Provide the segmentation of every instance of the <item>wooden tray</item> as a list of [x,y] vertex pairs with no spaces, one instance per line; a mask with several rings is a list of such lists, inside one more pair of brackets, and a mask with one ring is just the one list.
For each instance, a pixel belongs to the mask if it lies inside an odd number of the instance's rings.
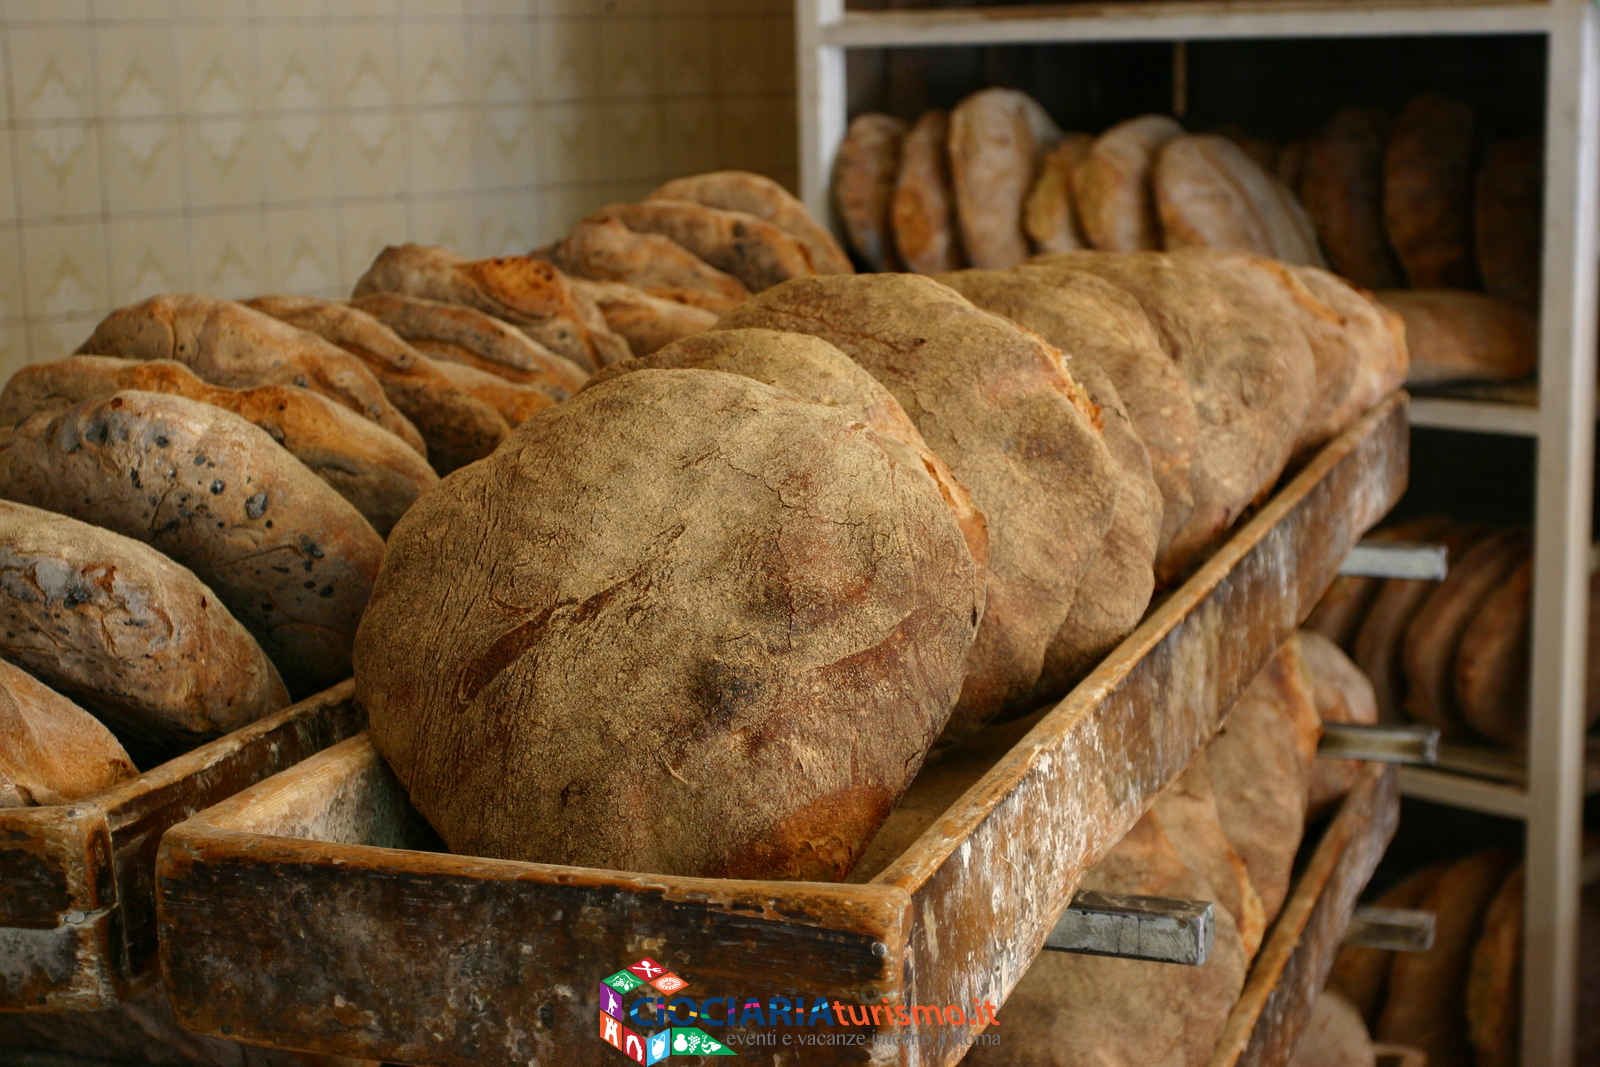
[[[196,1031],[281,1047],[414,1064],[622,1062],[597,1039],[598,981],[644,956],[666,963],[702,996],[794,995],[850,1002],[950,1005],[1000,1003],[1031,962],[1080,879],[1211,736],[1236,697],[1322,596],[1351,545],[1396,502],[1406,483],[1407,397],[1397,393],[1312,460],[1085,680],[936,818],[911,846],[864,884],[749,882],[644,875],[437,854],[433,840],[365,736],[353,738],[169,831],[158,859],[163,973],[180,1019]],[[810,1047],[805,1063],[953,1064],[966,1047],[948,1038],[983,1027],[924,1024],[883,1029],[896,1045]],[[781,1046],[740,1048],[745,1063],[796,1062]]]
[[131,994],[151,970],[156,950],[154,874],[156,848],[162,834],[172,825],[358,731],[364,723],[348,701],[353,683],[346,682],[90,797],[66,805],[0,809],[0,1011],[88,1011],[112,1007]]

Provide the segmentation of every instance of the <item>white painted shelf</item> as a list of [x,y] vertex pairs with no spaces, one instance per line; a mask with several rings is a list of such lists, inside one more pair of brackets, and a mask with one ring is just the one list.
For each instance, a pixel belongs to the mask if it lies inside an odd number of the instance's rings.
[[1528,814],[1528,793],[1521,787],[1434,768],[1401,767],[1399,778],[1401,793],[1406,796],[1513,819],[1526,819]]
[[1410,420],[1414,426],[1537,438],[1539,432],[1539,409],[1532,406],[1473,400],[1430,397],[1413,397]]

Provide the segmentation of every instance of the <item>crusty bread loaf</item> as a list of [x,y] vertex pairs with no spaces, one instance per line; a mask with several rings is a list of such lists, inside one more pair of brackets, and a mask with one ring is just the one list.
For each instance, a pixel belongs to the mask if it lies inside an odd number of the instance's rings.
[[455,385],[495,408],[513,429],[529,417],[559,402],[553,394],[555,390],[509,380],[501,376],[487,372],[474,365],[445,359],[433,359],[436,368]]
[[[601,383],[526,424],[493,456],[445,481],[400,524],[357,642],[357,689],[377,744],[424,815],[454,851],[598,868],[738,878],[840,879],[844,876],[915,773],[956,698],[981,604],[974,564],[950,509],[927,474],[895,463],[875,432],[847,413],[806,401],[742,376],[701,370],[641,370]],[[871,728],[839,728],[858,717]]]
[[595,303],[605,318],[609,328],[627,341],[633,356],[646,355],[680,338],[708,329],[715,323],[717,316],[710,311],[654,296],[634,286],[617,282],[602,282],[573,278],[569,283]]
[[1252,253],[1296,264],[1324,265],[1310,219],[1293,194],[1281,182],[1250,159],[1236,143],[1215,133],[1175,136],[1161,147],[1151,179],[1166,248],[1170,250],[1193,247]]
[[421,353],[373,316],[341,302],[291,296],[264,296],[244,302],[249,307],[317,335],[357,357],[375,375],[389,400],[413,423],[427,444],[428,458],[442,475],[491,453],[508,436],[509,428],[494,409],[459,389],[437,372]]
[[1360,1014],[1352,1003],[1338,992],[1326,990],[1318,994],[1286,1067],[1373,1067],[1376,1061],[1370,1035]]
[[1162,115],[1149,115],[1122,122],[1104,132],[1095,142],[1074,176],[1074,197],[1085,234],[1092,246],[1103,251],[1129,252],[1162,248],[1163,240],[1160,220],[1151,180],[1158,154],[1166,143],[1184,132],[1175,120]]
[[[1371,682],[1338,646],[1322,634],[1302,628],[1298,638],[1311,685],[1314,704],[1321,723],[1375,725],[1378,721],[1377,701]],[[1357,783],[1363,766],[1359,760],[1317,759],[1313,767],[1307,814],[1309,820],[1324,813]]]
[[1435,914],[1434,946],[1425,952],[1395,953],[1390,967],[1385,1005],[1374,1032],[1381,1041],[1417,1046],[1427,1053],[1429,1067],[1472,1067],[1473,1055],[1465,1009],[1465,996],[1473,950],[1481,932],[1484,915],[1514,863],[1509,852],[1493,850],[1473,854],[1446,867],[1417,907]]
[[948,137],[949,158],[963,247],[971,264],[977,268],[1004,269],[1025,261],[1031,252],[1023,221],[1024,202],[1035,181],[1041,153],[1062,136],[1043,107],[1025,93],[1013,89],[989,88],[969,95],[951,113]]
[[[1279,290],[1281,304],[1305,338],[1311,352],[1314,371],[1312,398],[1295,441],[1296,456],[1304,457],[1341,433],[1366,409],[1351,398],[1364,359],[1371,359],[1358,350],[1358,338],[1368,341],[1350,329],[1347,317],[1325,301],[1308,285],[1299,270],[1310,271],[1311,267],[1295,267],[1262,257],[1251,257],[1253,265],[1273,278]],[[1381,329],[1377,338],[1392,366],[1391,337]],[[1324,292],[1343,286],[1334,276],[1324,274],[1325,284],[1318,288]],[[1360,295],[1350,291],[1346,305],[1366,303]],[[1376,323],[1383,321],[1374,309],[1370,317]]]
[[1525,891],[1525,870],[1519,865],[1504,881],[1485,911],[1481,932],[1473,948],[1466,986],[1466,1016],[1473,1048],[1475,1067],[1516,1067],[1520,1063],[1519,1046],[1521,995],[1520,973]]
[[230,412],[174,395],[126,391],[82,402],[56,416],[34,416],[15,427],[0,445],[0,496],[72,516],[146,542],[191,569],[254,634],[297,697],[312,694],[350,675],[350,643],[383,554],[383,541],[357,510],[255,425]]
[[1004,711],[1026,710],[1049,644],[1064,621],[1082,576],[1112,521],[1116,489],[1112,458],[1094,424],[1097,412],[1065,370],[1058,353],[1038,337],[976,307],[948,287],[914,274],[798,279],[759,295],[720,321],[719,328],[758,327],[815,335],[835,344],[893,392],[935,453],[945,460],[989,521],[991,575],[986,609],[947,741],[952,741]]
[[471,307],[509,323],[558,356],[564,356],[586,371],[628,356],[627,343],[606,328],[595,307],[574,291],[560,271],[547,262],[528,256],[509,256],[473,261],[441,247],[409,244],[385,247],[354,286],[353,298],[376,293],[391,293]]
[[1543,143],[1534,137],[1497,141],[1489,146],[1474,188],[1474,239],[1476,263],[1488,294],[1533,313],[1538,311],[1540,286],[1543,191]]
[[1073,192],[1073,176],[1092,146],[1094,138],[1085,132],[1066,133],[1058,143],[1043,154],[1037,176],[1024,204],[1024,228],[1035,250],[1045,253],[1066,252],[1088,248],[1089,244],[1079,220]]
[[1464,722],[1479,734],[1502,745],[1515,746],[1525,741],[1530,679],[1532,558],[1530,554],[1483,600],[1463,630],[1453,666],[1454,693]]
[[132,736],[157,742],[194,741],[234,729],[287,705],[289,697],[275,667],[214,592],[187,569],[145,544],[84,522],[8,501],[0,501],[0,640],[0,654]]
[[[1332,584],[1302,625],[1302,630],[1323,634],[1346,653],[1353,653],[1356,637],[1383,584],[1383,579],[1369,576],[1340,575]],[[1365,540],[1408,542],[1426,538],[1444,529],[1445,521],[1435,516],[1369,532]]]
[[918,273],[931,274],[961,268],[965,259],[955,212],[955,199],[947,146],[950,115],[939,109],[925,112],[904,139],[900,164],[891,205],[891,219],[894,242],[905,268]]
[[586,381],[589,374],[572,361],[554,353],[515,328],[489,314],[470,307],[391,293],[378,293],[351,300],[352,305],[374,316],[419,350],[433,359],[467,364],[515,383],[536,386],[558,400],[566,398]]
[[[1345,945],[1340,950],[1329,976],[1327,988],[1338,991],[1355,1005],[1369,1026],[1376,1026],[1387,990],[1390,964],[1396,953],[1392,951],[1356,945]],[[1374,907],[1416,909],[1432,891],[1447,864],[1439,863],[1413,872],[1371,901]]]
[[801,242],[805,248],[815,273],[853,273],[854,269],[833,235],[813,218],[802,202],[775,180],[755,173],[729,170],[706,173],[668,181],[645,198],[686,200],[710,207],[754,215],[778,226]]
[[1383,192],[1384,152],[1389,123],[1383,112],[1365,108],[1348,108],[1333,115],[1306,143],[1304,170],[1297,188],[1334,272],[1367,289],[1397,288],[1401,283],[1401,274],[1385,233]]
[[263,386],[241,390],[209,385],[182,364],[168,360],[139,361],[97,356],[76,356],[64,360],[28,365],[12,376],[0,393],[0,424],[10,424],[34,414],[57,414],[81,401],[129,389],[178,395],[230,411],[257,425],[354,506],[383,536],[423,490],[439,479],[424,458],[392,434],[321,395],[292,386]]
[[1400,316],[1380,303],[1372,293],[1358,289],[1329,272],[1306,266],[1290,266],[1290,270],[1309,291],[1341,320],[1342,331],[1357,355],[1355,374],[1341,406],[1336,406],[1328,416],[1329,425],[1345,429],[1362,414],[1405,384],[1409,369],[1409,357],[1403,321]]
[[[87,712],[13,664],[0,659],[0,807],[57,805],[96,793],[139,772],[109,729]],[[16,573],[8,566],[9,578]]]
[[1471,185],[1475,118],[1472,106],[1432,92],[1413,99],[1397,117],[1387,143],[1384,164],[1384,217],[1387,234],[1411,289],[1473,288],[1477,281],[1471,238],[1472,212]]
[[902,147],[908,128],[904,121],[885,114],[867,113],[856,116],[850,123],[835,160],[832,182],[833,200],[851,245],[863,265],[871,271],[896,270],[902,265],[894,244],[892,209],[895,185],[899,173]]
[[383,427],[423,453],[427,449],[416,427],[388,400],[375,376],[355,357],[318,337],[238,303],[192,294],[166,294],[111,312],[77,350],[78,354],[117,356],[143,360],[170,359],[184,364],[209,383],[234,388],[274,385],[298,386],[326,396]]
[[1403,320],[1409,358],[1407,385],[1425,385],[1454,380],[1501,381],[1528,377],[1537,366],[1537,331],[1534,319],[1520,308],[1484,295],[1462,290],[1416,289],[1382,291],[1377,298]]
[[632,231],[666,236],[714,267],[740,280],[753,293],[792,278],[817,274],[804,244],[776,225],[749,213],[712,208],[689,200],[651,199],[637,204],[612,204],[589,216],[593,219],[615,218]]
[[1224,124],[1208,131],[1227,138],[1240,148],[1249,159],[1266,172],[1276,175],[1278,162],[1283,148],[1281,143],[1272,139],[1253,135],[1244,128],[1236,124]]
[[741,303],[751,295],[742,282],[707,263],[671,239],[654,233],[636,233],[614,217],[582,219],[562,240],[535,253],[572,277],[631,284],[654,296],[721,314]]

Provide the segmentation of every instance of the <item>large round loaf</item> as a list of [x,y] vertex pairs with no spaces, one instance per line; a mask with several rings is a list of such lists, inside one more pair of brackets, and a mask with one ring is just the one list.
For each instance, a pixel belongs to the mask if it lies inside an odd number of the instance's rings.
[[0,807],[55,805],[90,795],[138,773],[131,759],[110,731],[93,716],[9,662],[0,659]]
[[892,392],[934,452],[946,462],[989,521],[991,574],[986,608],[960,703],[950,722],[952,739],[993,718],[998,712],[1026,710],[1045,663],[1047,647],[1067,616],[1080,580],[1111,524],[1116,498],[1116,474],[1111,456],[1094,423],[1099,415],[1066,371],[1059,354],[1037,336],[975,306],[948,287],[920,275],[896,274],[802,278],[767,291],[722,319],[719,328],[759,327],[820,336],[845,352]]
[[272,663],[213,591],[188,570],[140,541],[67,517],[9,501],[0,501],[0,654],[131,735],[158,742],[199,740],[241,726],[288,704],[288,694]]
[[258,639],[297,697],[318,691],[350,675],[350,643],[383,554],[383,541],[356,509],[273,441],[264,431],[231,412],[173,395],[127,391],[85,401],[54,417],[35,416],[15,427],[0,445],[0,496],[78,518],[144,541],[195,572]]
[[1474,189],[1474,240],[1476,264],[1489,294],[1534,314],[1538,311],[1541,268],[1540,264],[1543,196],[1543,154],[1540,139],[1529,137],[1496,142],[1489,147]]
[[690,201],[710,207],[753,215],[775,224],[801,242],[806,249],[816,273],[853,273],[854,269],[832,234],[812,217],[802,202],[776,181],[756,173],[729,170],[704,173],[669,181],[648,195],[646,199],[673,199]]
[[990,87],[968,96],[951,112],[948,139],[949,156],[963,247],[972,266],[998,270],[1024,262],[1031,250],[1023,222],[1024,203],[1037,175],[1039,155],[1062,135],[1041,105],[1022,91]]
[[698,370],[640,370],[602,383],[527,423],[492,457],[446,479],[400,523],[356,643],[357,687],[376,742],[419,809],[454,851],[589,867],[724,877],[840,879],[848,872],[915,772],[954,704],[980,609],[974,564],[951,511],[927,476],[896,464],[876,433],[856,418],[738,375]]
[[908,128],[903,120],[881,113],[864,113],[852,119],[836,158],[832,181],[833,200],[851,244],[863,264],[871,271],[895,270],[900,266],[892,229],[892,202],[900,165],[902,147]]
[[1383,399],[1405,384],[1409,369],[1409,357],[1404,321],[1398,314],[1381,304],[1372,293],[1357,289],[1344,280],[1326,271],[1306,266],[1291,266],[1287,268],[1314,297],[1339,317],[1344,335],[1357,355],[1355,374],[1341,405],[1336,405],[1328,417],[1330,425],[1342,430]]
[[1080,222],[1073,187],[1074,174],[1091,148],[1095,138],[1085,132],[1066,133],[1060,142],[1043,154],[1036,179],[1024,205],[1024,227],[1034,248],[1043,253],[1069,252],[1089,247]]
[[1432,92],[1413,99],[1399,115],[1390,134],[1384,159],[1384,215],[1387,234],[1404,270],[1408,286],[1418,289],[1448,287],[1471,288],[1477,280],[1471,241],[1472,213],[1472,160],[1475,118],[1472,106]]
[[891,218],[894,241],[906,269],[925,275],[959,268],[965,259],[955,212],[955,199],[947,147],[949,116],[944,110],[931,110],[923,114],[904,139],[900,164],[891,205]]
[[[1378,708],[1372,684],[1334,642],[1314,630],[1302,629],[1298,636],[1318,718],[1323,723],[1374,725],[1378,722]],[[1358,760],[1316,759],[1313,769],[1308,804],[1308,819],[1315,819],[1355,786],[1364,765]]]
[[716,313],[724,312],[749,298],[749,291],[739,280],[712,266],[668,237],[653,233],[635,233],[614,216],[581,220],[562,240],[535,253],[573,277],[632,284],[652,295]]
[[1297,189],[1335,272],[1368,289],[1396,288],[1402,283],[1399,268],[1388,244],[1383,215],[1383,177],[1385,140],[1389,123],[1383,112],[1364,108],[1348,108],[1337,113],[1306,142],[1304,171]]
[[1152,175],[1161,147],[1185,131],[1175,120],[1163,115],[1148,115],[1124,121],[1104,132],[1095,142],[1074,175],[1074,195],[1083,229],[1093,247],[1105,251],[1128,252],[1158,249],[1163,243],[1161,224],[1152,186]]
[[1370,1036],[1361,1015],[1350,1001],[1336,991],[1325,990],[1317,996],[1310,1015],[1289,1059],[1286,1067],[1374,1067],[1375,1055]]
[[1153,176],[1153,187],[1164,236],[1164,247],[1169,250],[1192,247],[1252,253],[1296,264],[1323,265],[1310,219],[1292,193],[1274,176],[1262,169],[1233,140],[1214,134],[1192,134],[1173,138],[1160,150]]
[[1485,912],[1481,932],[1473,949],[1466,989],[1466,1013],[1474,1054],[1474,1067],[1515,1067],[1519,1062],[1519,1035],[1521,1018],[1520,973],[1525,894],[1525,871],[1520,865],[1504,882]]
[[[1352,1002],[1369,1026],[1375,1026],[1383,1006],[1391,962],[1396,953],[1391,950],[1348,944],[1340,949],[1329,976],[1327,988],[1338,992]],[[1414,909],[1430,894],[1448,863],[1439,863],[1413,872],[1371,901],[1374,907]]]

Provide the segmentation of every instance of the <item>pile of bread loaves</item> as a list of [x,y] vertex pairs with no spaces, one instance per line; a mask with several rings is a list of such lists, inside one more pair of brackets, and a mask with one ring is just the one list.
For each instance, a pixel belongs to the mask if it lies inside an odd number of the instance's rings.
[[[1373,535],[1382,540],[1437,542],[1446,545],[1450,556],[1448,576],[1442,583],[1346,576],[1338,579],[1305,624],[1346,648],[1372,680],[1385,721],[1413,720],[1437,726],[1446,740],[1482,740],[1511,748],[1526,744],[1530,675],[1530,625],[1533,564],[1531,538],[1525,529],[1490,530],[1480,526],[1461,526],[1437,515],[1388,528]],[[1600,721],[1600,578],[1590,582],[1590,645],[1587,690],[1587,723]]]
[[1203,248],[1256,253],[1290,263],[1330,267],[1356,285],[1379,291],[1379,300],[1405,318],[1411,350],[1410,385],[1465,379],[1502,380],[1526,377],[1535,367],[1542,186],[1539,143],[1529,138],[1494,141],[1479,152],[1472,108],[1432,93],[1415,99],[1393,120],[1372,109],[1344,109],[1317,130],[1284,146],[1236,131],[1188,133],[1171,117],[1146,114],[1099,133],[1062,132],[1042,106],[1021,91],[996,88],[973,93],[950,112],[928,111],[914,123],[871,112],[854,118],[836,160],[833,197],[857,257],[869,270],[908,270],[931,275],[965,266],[1005,269],[1037,253]]

